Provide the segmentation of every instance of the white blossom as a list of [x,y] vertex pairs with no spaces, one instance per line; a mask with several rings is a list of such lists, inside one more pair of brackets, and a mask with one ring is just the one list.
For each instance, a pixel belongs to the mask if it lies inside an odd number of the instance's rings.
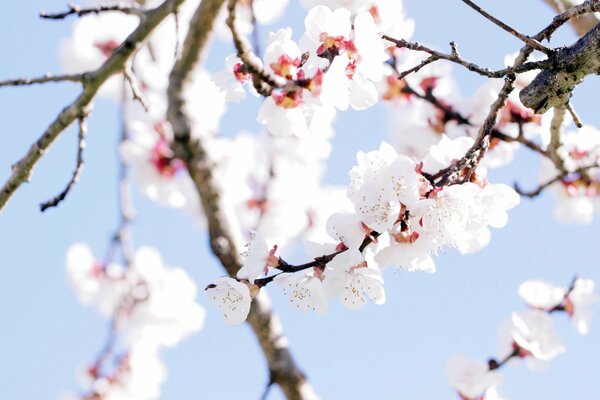
[[226,322],[230,325],[239,325],[245,321],[250,310],[251,302],[250,290],[247,285],[233,278],[227,277],[216,278],[213,284],[209,285],[206,289],[206,293],[209,299],[221,312]]

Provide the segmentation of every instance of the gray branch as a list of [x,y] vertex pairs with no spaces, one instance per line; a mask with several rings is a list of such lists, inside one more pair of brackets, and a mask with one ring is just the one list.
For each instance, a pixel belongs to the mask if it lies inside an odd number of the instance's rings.
[[553,107],[563,107],[567,105],[574,89],[587,75],[600,73],[600,25],[596,25],[592,30],[570,47],[558,49],[550,58],[553,62],[552,68],[540,72],[532,82],[520,92],[520,99],[525,106],[532,109],[541,115]]
[[12,167],[12,173],[6,182],[0,189],[0,210],[2,210],[8,201],[21,184],[29,181],[34,167],[57,137],[77,119],[90,104],[100,88],[112,75],[122,72],[127,61],[143,44],[146,39],[157,26],[185,0],[166,0],[159,7],[147,11],[140,24],[113,53],[97,71],[84,74],[82,82],[83,86],[82,92],[71,104],[64,108],[46,130],[32,145],[25,155],[16,163]]

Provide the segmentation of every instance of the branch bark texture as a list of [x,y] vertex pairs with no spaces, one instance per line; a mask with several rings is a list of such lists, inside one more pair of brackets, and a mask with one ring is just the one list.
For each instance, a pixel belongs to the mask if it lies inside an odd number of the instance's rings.
[[[202,143],[191,136],[191,128],[189,120],[184,111],[183,89],[190,79],[211,31],[216,16],[223,5],[224,0],[203,0],[192,19],[188,33],[183,45],[181,56],[174,65],[169,81],[167,118],[172,127],[175,139],[174,150],[177,157],[185,161],[190,175],[200,196],[202,204],[208,223],[211,249],[229,275],[235,276],[241,266],[234,234],[230,229],[225,210],[221,206],[220,193],[212,171],[214,167],[210,160]],[[253,300],[247,321],[252,328],[259,342],[268,364],[269,372],[269,382],[278,384],[288,399],[306,399],[312,394],[312,390],[293,358],[288,348],[288,342],[283,333],[277,317],[272,313],[266,293],[262,293]]]
[[597,24],[594,28],[570,47],[558,49],[550,59],[554,61],[552,68],[539,73],[533,81],[521,91],[520,98],[523,104],[538,113],[544,113],[553,107],[563,107],[568,103],[574,89],[587,75],[600,73],[600,24]]
[[100,68],[92,72],[86,73],[82,76],[83,91],[74,102],[64,108],[41,136],[35,141],[27,152],[17,163],[12,166],[12,173],[6,182],[0,190],[0,209],[1,211],[12,196],[22,183],[29,181],[34,167],[56,138],[77,119],[82,118],[89,112],[90,105],[101,86],[113,75],[122,72],[127,61],[143,44],[147,38],[161,22],[185,0],[166,0],[162,5],[145,13],[139,25],[113,53]]

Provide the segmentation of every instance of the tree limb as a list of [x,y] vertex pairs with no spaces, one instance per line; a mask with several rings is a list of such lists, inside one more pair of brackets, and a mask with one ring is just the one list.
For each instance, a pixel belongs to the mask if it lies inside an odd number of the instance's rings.
[[[203,0],[192,18],[187,36],[182,47],[181,57],[177,60],[169,77],[167,118],[173,129],[175,139],[174,150],[177,157],[185,161],[190,175],[199,194],[209,227],[211,249],[229,275],[235,276],[240,267],[236,242],[228,224],[225,210],[221,206],[220,193],[213,179],[213,166],[202,143],[191,138],[191,127],[188,119],[184,112],[183,88],[190,79],[212,27],[215,18],[225,0]],[[279,385],[288,399],[305,399],[312,391],[303,374],[296,364],[287,346],[287,341],[281,331],[281,326],[276,316],[272,313],[266,293],[263,292],[253,300],[247,320],[257,337],[267,361],[272,380]]]
[[525,35],[514,28],[503,22],[470,0],[461,0],[466,4],[487,19],[502,29],[509,33],[518,38],[531,47],[546,54],[550,54],[552,50],[541,43],[537,40],[526,35]]
[[520,99],[525,106],[532,109],[541,115],[553,107],[564,107],[568,103],[574,89],[587,75],[600,73],[600,23],[589,32],[572,46],[556,50],[556,54],[552,55],[553,65],[551,69],[544,70],[537,75],[531,83],[520,92]]
[[89,105],[104,82],[114,74],[122,72],[126,62],[143,44],[145,40],[161,22],[185,0],[165,0],[159,7],[147,11],[140,24],[112,54],[99,69],[83,75],[83,91],[71,104],[64,108],[46,130],[32,145],[25,155],[17,163],[12,166],[12,173],[6,182],[0,190],[0,209],[1,211],[14,193],[22,183],[29,181],[33,169],[39,160],[58,136],[76,120]]
[[[594,14],[588,13],[588,14],[577,16],[569,21],[579,37],[584,35],[597,25],[600,21]],[[577,2],[570,0],[543,0],[558,13],[562,13],[571,8],[577,6]]]

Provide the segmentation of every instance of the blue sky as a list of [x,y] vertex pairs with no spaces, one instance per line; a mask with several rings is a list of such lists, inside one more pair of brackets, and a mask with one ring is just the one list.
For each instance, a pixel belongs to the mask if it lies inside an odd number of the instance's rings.
[[[512,311],[525,309],[516,292],[519,284],[528,279],[542,279],[566,286],[576,272],[600,283],[600,263],[597,253],[600,225],[562,226],[551,217],[554,198],[548,193],[533,201],[527,200],[511,212],[508,227],[493,232],[492,244],[475,255],[461,256],[450,250],[436,258],[438,271],[435,275],[386,272],[387,303],[382,306],[370,305],[359,311],[348,311],[332,301],[328,315],[302,314],[290,308],[277,288],[268,289],[297,359],[317,391],[326,399],[454,399],[443,373],[447,358],[456,353],[465,353],[482,360],[496,355],[497,327]],[[23,185],[0,216],[0,251],[3,271],[0,288],[0,399],[56,398],[61,392],[76,391],[78,369],[93,358],[102,345],[109,324],[95,310],[81,306],[68,286],[64,270],[64,254],[70,243],[87,241],[97,253],[103,252],[117,223],[116,202],[116,149],[120,122],[117,108],[109,102],[97,101],[90,121],[85,169],[79,183],[61,206],[41,214],[37,205],[60,191],[70,176],[75,157],[76,133],[73,128],[64,133],[37,167],[30,184]],[[267,366],[248,327],[229,328],[200,292],[199,300],[208,310],[204,329],[175,348],[162,352],[170,374],[161,398],[168,399],[258,399],[267,380]],[[556,359],[545,373],[536,373],[517,363],[503,370],[502,394],[511,399],[543,399],[587,398],[598,389],[594,378],[600,371],[600,322],[594,321],[590,334],[581,338],[563,315],[553,317],[568,352]],[[2,62],[0,66],[0,79],[58,72],[58,42],[69,34],[72,20],[53,22],[38,20],[39,9],[63,10],[64,0],[29,0],[4,4],[0,19]],[[450,40],[455,40],[464,56],[491,67],[501,66],[505,54],[519,48],[519,42],[490,24],[456,0],[406,0],[407,13],[416,20],[415,39],[444,49]],[[201,288],[223,272],[210,254],[205,233],[190,224],[183,214],[157,206],[137,194],[134,201],[140,217],[133,227],[135,244],[157,246],[167,263],[184,267]],[[0,89],[0,113],[3,123],[0,133],[0,180],[7,178],[11,166],[77,92],[77,86],[66,83],[32,87]],[[357,149],[373,150],[386,135],[386,115],[379,109],[341,115],[336,122],[337,133],[326,181],[338,184],[348,183],[347,172],[354,162]],[[551,15],[543,1],[480,1],[499,17],[528,33],[534,33],[550,21]],[[538,159],[524,152],[513,166],[493,172],[492,179],[511,184],[515,179],[532,185],[539,171]],[[598,78],[592,77],[575,92],[574,103],[584,121],[600,126],[597,104]],[[223,134],[231,134],[244,127],[257,127],[250,113],[258,106],[252,103],[232,110],[249,118],[227,118],[223,125]],[[232,45],[214,41],[208,67],[213,71],[220,68],[222,56],[231,53]],[[305,14],[293,0],[289,15],[279,26],[291,24],[298,38]],[[483,80],[454,67],[462,92],[468,95]],[[553,45],[568,44],[575,39],[567,27]],[[281,395],[274,390],[273,400]]]

